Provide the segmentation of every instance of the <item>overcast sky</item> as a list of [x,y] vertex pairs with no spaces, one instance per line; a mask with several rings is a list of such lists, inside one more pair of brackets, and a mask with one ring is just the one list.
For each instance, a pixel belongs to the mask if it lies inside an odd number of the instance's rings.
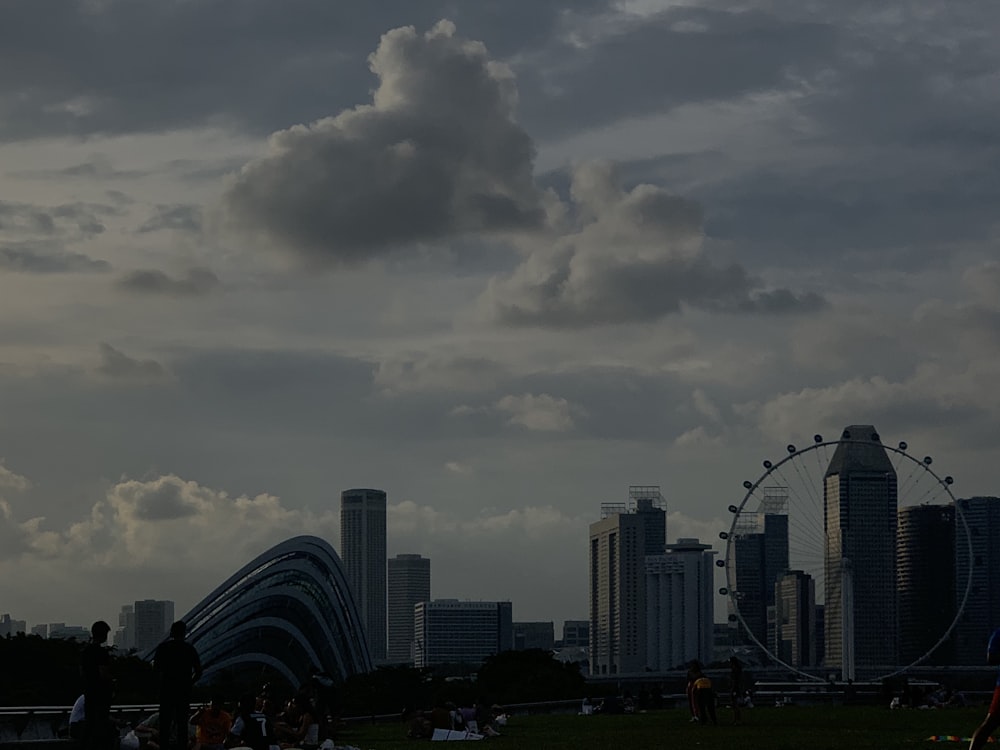
[[339,548],[339,492],[348,487],[383,487],[389,496],[389,552],[430,556],[433,597],[513,600],[515,621],[587,617],[587,533],[603,502],[625,501],[630,484],[660,484],[668,504],[668,539],[696,536],[715,543],[763,459],[852,423],[874,423],[888,443],[902,440],[955,478],[955,495],[1000,494],[1000,223],[1000,4],[786,0],[532,0],[329,2],[325,0],[8,0],[0,18],[0,611],[30,622],[115,620],[120,604],[143,598],[174,599],[180,615],[251,557],[292,534],[319,533]]

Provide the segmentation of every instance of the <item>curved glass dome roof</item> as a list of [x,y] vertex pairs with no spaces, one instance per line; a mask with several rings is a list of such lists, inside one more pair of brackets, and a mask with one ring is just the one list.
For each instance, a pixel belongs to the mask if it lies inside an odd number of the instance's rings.
[[218,587],[182,618],[187,625],[188,639],[197,649],[202,659],[205,679],[210,680],[215,673],[266,667],[278,672],[295,688],[317,671],[323,671],[338,680],[372,670],[372,663],[358,611],[344,573],[340,557],[327,542],[317,537],[299,536],[284,541],[255,558]]

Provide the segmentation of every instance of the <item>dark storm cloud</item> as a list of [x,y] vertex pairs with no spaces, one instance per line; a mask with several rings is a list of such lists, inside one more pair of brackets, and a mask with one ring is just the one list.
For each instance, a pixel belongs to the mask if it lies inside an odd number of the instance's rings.
[[169,380],[170,375],[161,363],[151,359],[135,359],[130,357],[106,343],[102,342],[99,347],[100,359],[97,371],[101,376],[113,380],[134,383],[157,383]]
[[158,205],[153,213],[138,229],[139,234],[163,230],[175,230],[187,232],[200,232],[202,224],[202,210],[200,206],[184,204]]
[[220,280],[211,270],[204,268],[191,268],[182,278],[174,278],[162,271],[154,269],[142,269],[133,271],[123,276],[114,283],[117,288],[124,291],[145,294],[178,297],[190,297],[207,295],[220,287]]
[[238,233],[263,234],[274,244],[316,263],[357,262],[391,247],[463,234],[537,227],[542,223],[541,197],[532,176],[533,143],[513,119],[517,88],[507,69],[491,60],[484,46],[457,36],[453,24],[442,21],[424,34],[411,27],[386,32],[369,62],[379,81],[372,103],[305,126],[297,126],[271,135],[268,154],[246,165],[227,190],[222,204],[227,226]]
[[27,240],[18,242],[0,242],[0,271],[38,274],[55,273],[82,273],[105,272],[111,270],[111,265],[106,261],[92,258],[86,255],[65,250],[60,242]]
[[135,516],[141,520],[154,521],[174,520],[193,516],[198,514],[198,506],[185,495],[183,485],[176,482],[161,482],[153,488],[137,494],[135,498]]
[[655,185],[641,184],[624,191],[611,164],[592,164],[579,167],[573,174],[570,191],[579,222],[549,244],[537,244],[524,262],[507,277],[495,276],[481,300],[489,313],[504,324],[575,328],[655,320],[680,311],[686,306],[721,312],[795,313],[815,311],[825,303],[816,293],[795,293],[785,289],[768,289],[738,264],[719,265],[703,254],[700,205],[673,195]]
[[[565,14],[565,3],[549,0],[515,3],[456,4],[448,0],[414,3],[409,0],[386,0],[376,3],[333,3],[322,0],[221,0],[93,3],[82,0],[66,0],[55,14],[45,2],[13,0],[4,4],[4,22],[0,28],[0,140],[50,135],[156,131],[223,123],[265,134],[293,122],[310,122],[365,98],[371,80],[361,61],[387,29],[409,23],[424,29],[447,15],[491,42],[502,56],[513,55],[526,46],[544,45]],[[606,5],[606,0],[574,2],[576,12]]]

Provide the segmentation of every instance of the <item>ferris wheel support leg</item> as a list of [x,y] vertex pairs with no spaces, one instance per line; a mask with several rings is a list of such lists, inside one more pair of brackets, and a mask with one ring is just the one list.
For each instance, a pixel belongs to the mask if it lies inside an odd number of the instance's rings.
[[843,679],[852,681],[856,679],[855,668],[855,639],[853,583],[853,572],[850,560],[846,558],[842,561],[842,656],[843,662],[842,667]]

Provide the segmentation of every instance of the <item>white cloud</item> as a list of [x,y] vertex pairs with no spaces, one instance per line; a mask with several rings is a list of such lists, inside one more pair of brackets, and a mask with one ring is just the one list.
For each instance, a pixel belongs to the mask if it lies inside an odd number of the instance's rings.
[[569,403],[566,399],[554,397],[547,394],[504,395],[495,405],[495,409],[508,415],[508,424],[521,426],[534,431],[548,431],[561,432],[569,430],[574,426],[574,414],[580,414],[581,410]]
[[31,482],[27,478],[15,473],[9,469],[0,462],[0,491],[6,490],[16,492],[23,492],[31,487]]

